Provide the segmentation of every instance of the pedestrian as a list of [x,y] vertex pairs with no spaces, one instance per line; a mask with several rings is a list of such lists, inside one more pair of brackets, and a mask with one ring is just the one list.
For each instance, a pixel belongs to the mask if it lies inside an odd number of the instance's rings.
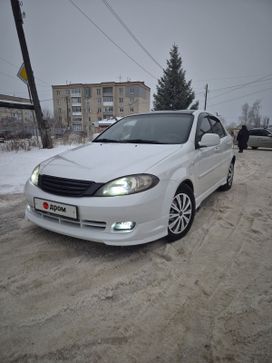
[[238,133],[237,138],[238,143],[239,153],[242,153],[244,149],[247,149],[247,144],[249,137],[249,132],[246,126],[247,125],[242,125],[242,127]]

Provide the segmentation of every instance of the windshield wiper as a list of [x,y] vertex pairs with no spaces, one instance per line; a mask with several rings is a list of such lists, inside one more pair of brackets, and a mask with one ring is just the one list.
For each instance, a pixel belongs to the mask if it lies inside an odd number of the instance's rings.
[[136,139],[129,139],[125,141],[128,143],[132,143],[147,144],[163,144],[165,143],[154,140]]
[[135,139],[122,140],[118,140],[103,138],[99,139],[97,139],[92,142],[94,142],[117,143],[130,143],[147,144],[165,144],[165,143],[154,140]]
[[93,142],[103,142],[107,143],[105,142],[110,143],[119,143],[120,141],[112,139],[103,138],[99,139],[93,140]]

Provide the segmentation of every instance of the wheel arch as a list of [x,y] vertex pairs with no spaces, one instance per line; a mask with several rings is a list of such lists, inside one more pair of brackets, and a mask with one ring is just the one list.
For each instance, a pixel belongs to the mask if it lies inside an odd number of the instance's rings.
[[194,187],[193,183],[190,179],[186,179],[182,181],[178,187],[177,190],[181,189],[183,185],[187,185],[192,191],[194,194]]

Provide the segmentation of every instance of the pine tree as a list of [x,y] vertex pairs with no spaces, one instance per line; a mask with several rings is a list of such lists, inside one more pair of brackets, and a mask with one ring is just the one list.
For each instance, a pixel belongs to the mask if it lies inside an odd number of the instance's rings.
[[191,84],[191,80],[187,82],[185,78],[185,72],[182,68],[182,61],[181,57],[178,52],[178,47],[174,44],[170,52],[170,58],[167,62],[167,68],[163,70],[163,76],[158,81],[157,90],[157,94],[154,94],[154,110],[177,110],[188,109],[190,106],[190,109],[198,109],[199,102],[198,101],[192,104],[195,98],[195,95],[192,89]]

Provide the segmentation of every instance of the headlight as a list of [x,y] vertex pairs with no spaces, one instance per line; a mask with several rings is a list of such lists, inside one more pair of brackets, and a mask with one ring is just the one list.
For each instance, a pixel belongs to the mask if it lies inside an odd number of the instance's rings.
[[38,181],[40,170],[40,166],[38,166],[40,165],[36,166],[31,175],[30,179],[33,184],[37,186],[38,185]]
[[102,187],[96,192],[95,196],[103,196],[107,197],[114,196],[119,196],[131,194],[141,192],[151,188],[158,184],[159,180],[158,178],[152,175],[148,174],[140,174],[136,175],[127,176],[120,178],[114,180],[106,184]]

